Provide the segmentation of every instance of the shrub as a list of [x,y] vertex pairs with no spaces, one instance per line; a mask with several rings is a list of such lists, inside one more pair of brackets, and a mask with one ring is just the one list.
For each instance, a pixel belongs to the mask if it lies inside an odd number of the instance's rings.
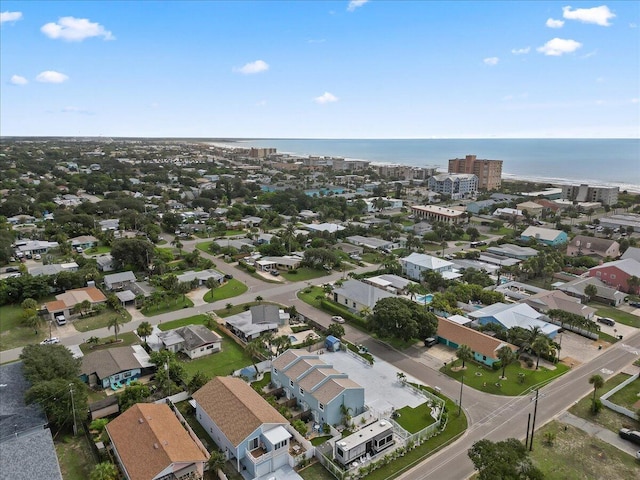
[[527,357],[525,361],[526,364],[528,368],[532,368],[534,366],[535,362],[534,363],[533,359]]
[[246,268],[247,272],[250,273],[254,273],[256,272],[256,268],[250,265],[247,265]]
[[501,361],[497,361],[492,364],[492,369],[495,371],[497,371],[501,369],[502,367],[502,363]]
[[603,405],[600,399],[594,399],[596,400],[592,400],[591,411],[593,415],[597,415],[601,410],[603,406]]
[[296,269],[292,269],[294,270],[291,270],[287,273],[294,274],[298,274],[298,270]]

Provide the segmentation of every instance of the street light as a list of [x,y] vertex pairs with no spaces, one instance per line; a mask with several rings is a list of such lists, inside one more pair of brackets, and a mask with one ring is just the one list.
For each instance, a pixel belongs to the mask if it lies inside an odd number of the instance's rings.
[[533,420],[530,439],[529,451],[533,451],[533,445],[535,426],[536,419],[537,409],[539,395],[539,391],[540,390],[536,389],[535,403],[534,408]]
[[461,413],[462,403],[462,398],[464,382],[464,374],[462,374],[461,379],[460,395],[459,400],[458,407],[458,415],[459,417]]

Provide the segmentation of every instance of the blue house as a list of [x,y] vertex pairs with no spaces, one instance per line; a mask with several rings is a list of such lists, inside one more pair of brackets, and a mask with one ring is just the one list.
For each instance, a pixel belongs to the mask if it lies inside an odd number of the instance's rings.
[[528,241],[535,240],[546,245],[555,246],[564,244],[568,242],[568,237],[567,233],[561,230],[551,229],[533,226],[530,226],[521,234],[520,239],[524,241]]
[[331,366],[322,361],[318,355],[311,354],[305,350],[292,350],[287,351],[272,361],[271,380],[276,387],[283,389],[287,398],[291,399],[295,398],[304,411],[309,411],[316,422],[323,424],[338,425],[342,423],[345,409],[354,417],[364,412],[364,388]]
[[525,303],[517,304],[507,304],[499,302],[488,306],[468,313],[469,317],[478,321],[481,325],[485,325],[493,323],[500,325],[507,330],[516,327],[520,327],[524,329],[529,330],[535,327],[539,327],[544,335],[550,339],[554,339],[561,327],[546,321],[549,320],[545,315],[537,311]]
[[136,380],[140,377],[151,374],[156,370],[156,366],[151,363],[149,356],[142,346],[138,345],[119,347],[92,352],[82,357],[81,372],[80,379],[92,387],[96,386],[100,388],[112,387],[116,389],[130,381]]
[[335,352],[340,350],[340,340],[332,335],[328,335],[325,341],[325,348],[329,351]]

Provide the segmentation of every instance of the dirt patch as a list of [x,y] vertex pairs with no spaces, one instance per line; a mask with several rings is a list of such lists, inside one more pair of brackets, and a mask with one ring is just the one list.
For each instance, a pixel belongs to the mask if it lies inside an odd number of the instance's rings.
[[582,364],[582,362],[575,359],[576,358],[570,357],[564,357],[560,362],[571,368],[575,366],[578,366]]

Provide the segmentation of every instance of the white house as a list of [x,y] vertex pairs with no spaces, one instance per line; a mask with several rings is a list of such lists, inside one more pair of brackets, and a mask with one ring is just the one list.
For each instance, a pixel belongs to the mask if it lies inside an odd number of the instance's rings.
[[408,256],[399,260],[404,274],[411,279],[419,281],[423,279],[423,272],[430,271],[434,271],[440,273],[444,278],[449,279],[459,278],[460,274],[454,269],[454,263],[439,258],[424,254],[414,252]]
[[222,340],[221,336],[202,325],[190,325],[176,329],[162,332],[157,335],[160,341],[165,349],[175,353],[180,352],[184,352],[189,358],[193,359],[205,356],[217,352],[221,351]]

